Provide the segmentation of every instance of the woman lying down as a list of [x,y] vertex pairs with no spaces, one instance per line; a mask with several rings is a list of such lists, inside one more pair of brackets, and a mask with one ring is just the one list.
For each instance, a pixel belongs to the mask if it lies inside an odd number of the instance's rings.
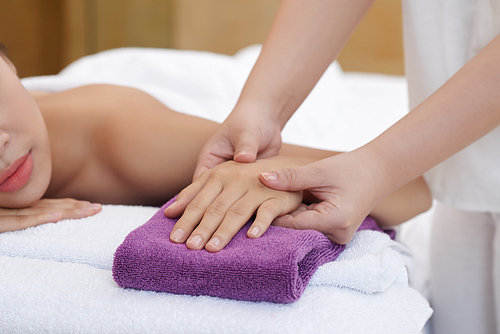
[[[0,59],[0,208],[0,232],[19,230],[45,223],[54,223],[63,219],[85,218],[101,211],[101,204],[115,204],[160,206],[190,184],[199,151],[218,125],[211,121],[175,112],[151,96],[137,89],[108,85],[90,85],[55,93],[27,92],[17,76],[15,67],[2,52]],[[189,216],[189,224],[184,223],[182,232],[177,232],[175,227],[170,237],[173,242],[186,242],[187,247],[215,252],[223,248],[243,225],[256,213],[256,218],[247,235],[252,238],[260,237],[272,222],[280,224],[279,217],[296,210],[304,202],[311,204],[315,200],[302,193],[276,191],[263,186],[259,180],[259,173],[286,167],[303,165],[337,153],[284,144],[278,157],[260,160],[251,164],[228,162],[204,173],[188,188],[208,197],[189,206],[184,213]],[[432,202],[426,185],[421,176],[397,190],[378,204],[370,214],[384,226],[399,224],[428,209]],[[222,212],[213,203],[220,194],[233,200],[234,205]],[[192,214],[201,203],[204,202],[201,215]],[[182,214],[172,209],[169,215]]]

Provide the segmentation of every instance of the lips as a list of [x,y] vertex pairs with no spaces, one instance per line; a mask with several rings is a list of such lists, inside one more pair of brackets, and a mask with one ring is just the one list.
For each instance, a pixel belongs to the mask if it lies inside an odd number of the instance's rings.
[[29,180],[33,170],[34,163],[32,155],[30,150],[30,152],[16,160],[11,163],[7,168],[0,172],[0,192],[10,192],[19,189],[25,185]]

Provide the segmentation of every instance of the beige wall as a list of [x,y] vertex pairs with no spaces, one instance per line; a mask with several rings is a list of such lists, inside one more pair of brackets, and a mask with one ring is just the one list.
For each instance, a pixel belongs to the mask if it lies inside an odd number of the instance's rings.
[[[263,42],[279,6],[280,0],[1,0],[0,5],[0,40],[6,44],[14,61],[17,65],[21,76],[55,73],[68,63],[84,55],[123,46],[163,47],[202,50],[231,54],[248,45]],[[366,71],[399,74],[403,73],[400,0],[377,0],[340,56],[339,61],[345,70]]]

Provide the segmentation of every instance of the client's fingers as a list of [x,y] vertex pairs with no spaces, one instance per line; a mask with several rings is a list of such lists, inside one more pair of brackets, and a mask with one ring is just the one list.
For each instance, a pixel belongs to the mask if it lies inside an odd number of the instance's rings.
[[210,172],[205,172],[197,179],[191,184],[182,190],[178,195],[175,201],[171,205],[166,208],[164,212],[165,216],[171,218],[175,218],[180,216],[186,209],[189,204],[200,192],[209,180],[210,176]]
[[42,200],[31,207],[19,209],[0,209],[0,217],[9,216],[23,216],[59,213],[62,215],[62,219],[77,219],[91,216],[101,211],[101,204],[97,203],[92,203],[84,201],[79,201],[71,199],[55,199],[50,200]]
[[[204,212],[202,220],[196,228],[191,234],[191,236],[186,243],[187,247],[191,249],[202,249],[206,244],[221,224],[232,211],[237,200],[245,194],[240,189],[236,188],[233,190],[226,190],[222,192]],[[210,240],[218,245],[218,241]]]
[[54,223],[59,221],[63,218],[61,213],[52,213],[50,214],[45,214],[23,215],[16,215],[4,216],[0,217],[0,233],[3,232],[20,230],[36,226],[47,223]]
[[31,206],[36,208],[39,207],[54,208],[67,209],[82,208],[91,206],[92,203],[88,201],[78,200],[71,198],[62,198],[58,199],[42,199],[33,205]]
[[265,202],[258,208],[256,216],[254,221],[252,225],[247,232],[247,236],[251,238],[257,238],[266,232],[268,228],[275,219],[297,209],[297,205],[296,203],[284,200],[278,197],[269,199]]
[[180,218],[175,225],[170,235],[171,242],[182,243],[186,241],[196,227],[201,221],[207,208],[213,203],[222,191],[222,186],[218,183],[208,183],[189,203]]
[[215,232],[214,232],[212,237],[205,247],[207,251],[215,252],[219,251],[225,247],[236,234],[249,220],[262,202],[258,197],[248,194],[246,194],[232,205],[227,211],[222,221]]

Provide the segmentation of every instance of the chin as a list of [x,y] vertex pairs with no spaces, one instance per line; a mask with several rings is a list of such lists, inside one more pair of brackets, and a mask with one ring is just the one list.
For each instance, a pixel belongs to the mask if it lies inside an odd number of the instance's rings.
[[24,189],[21,189],[14,194],[4,193],[0,195],[0,207],[7,208],[11,208],[16,209],[29,207],[42,198],[46,190],[39,189],[35,190],[36,189],[29,189],[29,191],[21,191]]
[[[50,182],[50,173],[33,173],[32,178],[21,188],[15,191],[11,192],[6,192],[0,193],[0,207],[17,209],[29,207],[42,198],[47,190]],[[33,177],[34,174],[37,177]]]

